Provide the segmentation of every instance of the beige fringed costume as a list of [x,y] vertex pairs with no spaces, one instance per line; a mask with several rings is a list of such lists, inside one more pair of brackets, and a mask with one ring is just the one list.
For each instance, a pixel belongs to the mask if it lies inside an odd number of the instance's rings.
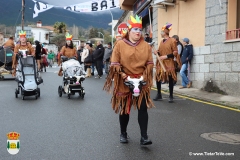
[[[159,81],[168,81],[169,75],[171,75],[175,82],[176,80],[177,82],[177,77],[176,75],[174,63],[174,59],[172,58],[168,58],[164,60],[163,59],[163,63],[166,69],[166,72],[164,72],[158,60],[156,60],[156,80]],[[178,66],[181,66],[180,57],[178,53],[177,54],[177,45],[174,39],[172,38],[168,38],[165,42],[161,41],[158,51],[159,51],[159,56],[164,56],[173,53],[176,58],[176,60],[178,64]],[[176,52],[174,52],[175,50]]]
[[[135,45],[125,39],[117,41],[119,42],[114,47],[111,59],[111,64],[110,71],[104,86],[104,90],[109,91],[109,93],[113,82],[114,83],[112,100],[111,101],[113,110],[117,113],[120,111],[121,114],[129,114],[132,104],[136,110],[136,107],[140,108],[141,101],[145,96],[147,108],[150,108],[154,106],[150,98],[150,91],[152,84],[153,77],[152,73],[153,65],[153,61],[151,49],[150,45],[141,38]],[[139,78],[143,75],[144,81],[148,83],[143,87],[139,97],[133,97],[129,89],[124,83],[125,80],[123,79],[125,74],[133,78]]]

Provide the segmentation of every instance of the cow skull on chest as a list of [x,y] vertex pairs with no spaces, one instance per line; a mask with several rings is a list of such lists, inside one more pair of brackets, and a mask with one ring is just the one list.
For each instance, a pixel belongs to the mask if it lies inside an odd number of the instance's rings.
[[142,86],[146,85],[146,82],[143,81],[143,76],[142,76],[139,78],[130,78],[128,75],[127,79],[128,80],[123,83],[127,86],[128,86],[134,97],[138,97],[139,96],[142,89]]

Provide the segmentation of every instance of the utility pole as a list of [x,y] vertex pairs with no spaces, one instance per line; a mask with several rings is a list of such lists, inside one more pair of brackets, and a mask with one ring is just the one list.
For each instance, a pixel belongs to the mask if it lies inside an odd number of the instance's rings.
[[22,26],[22,30],[24,30],[24,18],[25,4],[25,0],[22,0],[22,24],[21,22]]

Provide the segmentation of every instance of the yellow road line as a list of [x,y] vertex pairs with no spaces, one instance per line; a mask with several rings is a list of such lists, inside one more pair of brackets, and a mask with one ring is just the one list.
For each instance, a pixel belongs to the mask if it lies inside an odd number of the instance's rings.
[[[218,104],[215,104],[210,102],[206,102],[202,100],[200,100],[186,96],[178,95],[180,94],[174,94],[181,98],[183,98],[191,100],[197,102],[206,104],[214,106],[221,108],[222,108],[238,112],[240,112],[240,110],[238,109],[233,108]],[[169,92],[161,91],[162,93],[166,94]],[[152,88],[152,90],[156,90],[158,89]]]

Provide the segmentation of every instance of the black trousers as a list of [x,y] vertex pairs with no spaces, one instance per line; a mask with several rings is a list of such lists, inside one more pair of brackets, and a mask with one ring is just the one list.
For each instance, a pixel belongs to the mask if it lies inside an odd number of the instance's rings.
[[102,68],[103,64],[103,61],[99,60],[101,61],[96,61],[95,65],[96,64],[97,71],[99,76],[102,76],[103,74],[103,66]]
[[[169,76],[169,92],[171,97],[173,97],[173,91],[174,81],[172,77],[173,76]],[[161,94],[161,81],[156,81],[157,91],[158,94]]]
[[[140,127],[141,135],[142,137],[146,137],[147,138],[148,119],[148,115],[146,102],[145,98],[143,98],[140,106],[140,109],[138,109],[138,122]],[[129,120],[129,114],[122,114],[124,115],[119,115],[119,119],[120,125],[121,133],[123,133],[127,131],[127,127]]]

